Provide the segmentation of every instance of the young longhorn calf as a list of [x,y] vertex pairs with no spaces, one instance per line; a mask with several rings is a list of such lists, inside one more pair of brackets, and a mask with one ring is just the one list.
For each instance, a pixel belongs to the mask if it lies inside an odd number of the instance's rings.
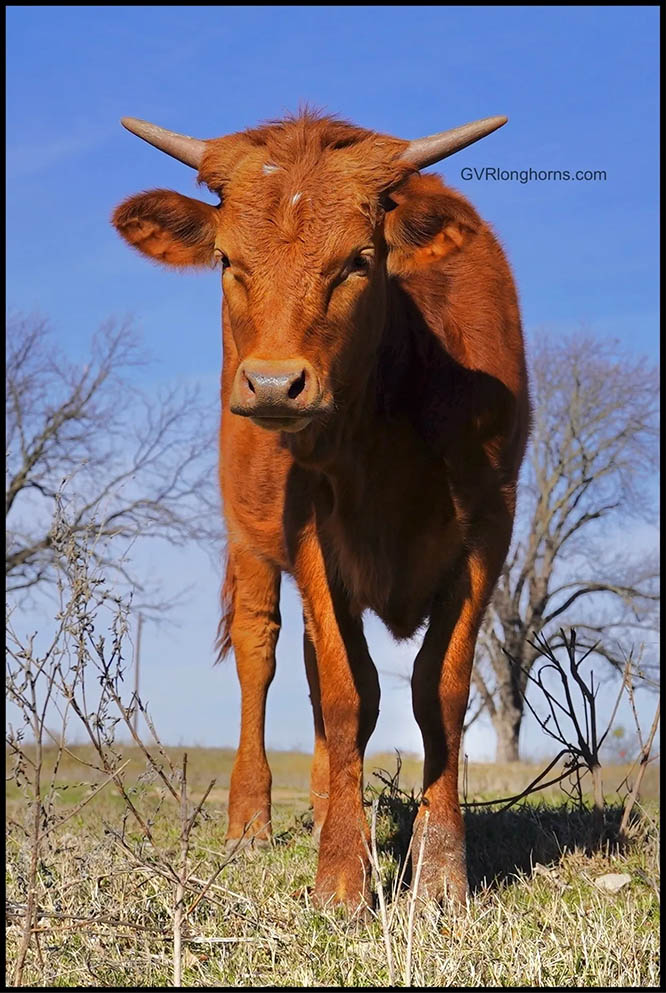
[[221,198],[216,206],[163,190],[132,196],[114,212],[113,223],[128,242],[155,260],[174,266],[221,265],[224,302],[220,475],[229,543],[220,639],[221,654],[233,645],[242,693],[241,740],[231,779],[228,840],[235,841],[247,830],[258,841],[270,839],[270,774],[264,747],[265,701],[275,668],[281,572],[292,573],[301,592],[305,622],[305,659],[315,724],[312,800],[320,847],[315,896],[356,906],[370,897],[362,790],[363,756],[379,712],[379,684],[363,633],[362,611],[374,610],[398,639],[428,625],[412,678],[414,712],[422,733],[425,756],[422,806],[416,819],[413,858],[418,855],[428,812],[421,879],[424,894],[465,899],[467,884],[463,821],[458,796],[459,745],[479,624],[509,547],[514,511],[516,482],[528,432],[529,408],[520,319],[512,275],[494,235],[467,201],[433,176],[417,172],[498,128],[506,119],[493,118],[410,143],[308,113],[301,116],[209,141],[188,138],[131,118],[122,121],[129,130],[198,171],[198,179]]

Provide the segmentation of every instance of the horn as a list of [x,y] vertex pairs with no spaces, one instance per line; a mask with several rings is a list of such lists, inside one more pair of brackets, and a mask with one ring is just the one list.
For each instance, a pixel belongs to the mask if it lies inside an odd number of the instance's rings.
[[145,121],[129,117],[121,118],[121,124],[128,130],[157,148],[187,165],[199,169],[206,145],[205,141],[176,133]]
[[418,169],[424,168],[449,156],[491,133],[506,123],[508,118],[504,116],[496,116],[477,121],[446,131],[411,141],[401,156],[401,160],[410,163]]

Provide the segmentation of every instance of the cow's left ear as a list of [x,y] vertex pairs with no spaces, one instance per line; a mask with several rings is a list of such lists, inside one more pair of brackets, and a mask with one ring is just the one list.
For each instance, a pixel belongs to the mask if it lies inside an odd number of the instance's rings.
[[129,244],[156,261],[173,266],[201,266],[212,264],[217,227],[218,209],[212,205],[166,190],[155,190],[130,197],[116,208],[112,217],[112,222],[120,234]]
[[466,242],[481,227],[482,222],[475,210],[463,196],[445,187],[438,176],[430,175],[414,175],[390,195],[385,217],[384,232],[389,251],[387,264],[390,275],[406,275],[429,267],[464,249]]

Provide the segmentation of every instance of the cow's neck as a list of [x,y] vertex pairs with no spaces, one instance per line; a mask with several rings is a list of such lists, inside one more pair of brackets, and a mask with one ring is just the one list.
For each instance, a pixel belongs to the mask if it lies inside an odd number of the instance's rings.
[[[389,284],[387,315],[377,352],[363,383],[341,401],[337,411],[324,426],[315,426],[285,437],[285,443],[298,463],[339,479],[349,471],[358,471],[359,464],[366,464],[379,438],[394,431],[397,423],[412,423],[416,428],[422,419],[420,407],[423,400],[419,384],[414,377],[423,375],[422,363],[433,335],[412,300],[400,287]],[[421,440],[415,436],[415,443],[420,444]]]
[[305,467],[317,470],[336,477],[351,460],[358,461],[367,442],[367,435],[375,430],[378,415],[377,406],[377,369],[372,369],[361,389],[356,391],[353,397],[348,397],[342,409],[335,412],[324,425],[315,425],[295,434],[283,435],[284,441],[297,462]]

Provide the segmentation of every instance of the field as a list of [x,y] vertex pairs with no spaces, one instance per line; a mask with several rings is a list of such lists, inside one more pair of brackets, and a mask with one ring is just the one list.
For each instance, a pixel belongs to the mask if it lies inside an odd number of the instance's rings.
[[[309,894],[317,865],[307,799],[308,756],[280,752],[269,755],[274,777],[274,844],[268,849],[225,854],[223,842],[231,752],[193,748],[188,754],[189,810],[197,806],[212,778],[216,780],[190,838],[181,957],[183,986],[391,986],[478,986],[659,987],[659,940],[658,769],[650,765],[629,839],[618,844],[619,797],[613,792],[628,770],[610,766],[603,774],[608,804],[603,837],[597,836],[591,812],[574,804],[556,787],[502,813],[482,807],[469,809],[466,815],[471,891],[468,907],[460,912],[434,905],[414,906],[409,890],[399,888],[399,860],[404,857],[413,805],[409,793],[419,785],[420,765],[416,759],[404,758],[398,788],[390,781],[396,769],[395,756],[372,756],[367,763],[368,800],[375,798],[378,860],[386,909],[378,904],[367,920],[350,919],[338,910],[314,909]],[[124,776],[134,806],[148,822],[154,843],[147,842],[112,784],[105,785],[81,810],[76,810],[91,791],[85,766],[65,755],[57,788],[57,817],[74,814],[45,836],[38,874],[38,921],[26,959],[23,986],[155,987],[173,985],[175,885],[169,873],[182,857],[180,813],[174,798],[161,791],[136,750],[126,748]],[[26,803],[15,785],[8,791],[7,900],[9,904],[7,954],[9,978],[21,939],[30,853],[22,829],[27,822]],[[520,793],[540,767],[471,765],[464,780],[468,802]],[[609,873],[629,877],[616,893],[602,887]],[[182,750],[168,750],[175,765],[181,761]],[[73,755],[86,759],[86,749],[72,748]],[[378,768],[388,771],[382,780],[372,773]]]

